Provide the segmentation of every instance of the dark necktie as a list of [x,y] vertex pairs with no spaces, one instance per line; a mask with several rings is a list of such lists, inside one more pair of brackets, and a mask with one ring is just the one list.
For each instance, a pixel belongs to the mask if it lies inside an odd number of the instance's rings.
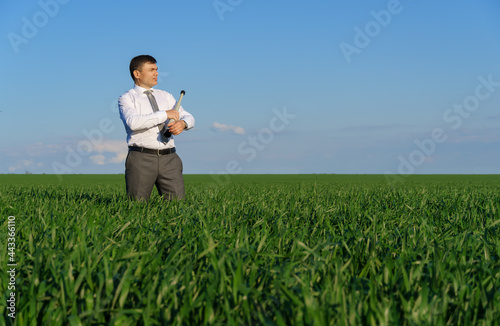
[[[152,90],[147,90],[143,92],[147,95],[153,110],[155,112],[159,111],[159,108],[155,98],[152,93]],[[163,133],[164,123],[162,123],[158,125],[158,128],[162,137],[163,141],[167,141],[170,136],[170,133],[167,131],[165,135]],[[167,134],[168,132],[168,136]]]

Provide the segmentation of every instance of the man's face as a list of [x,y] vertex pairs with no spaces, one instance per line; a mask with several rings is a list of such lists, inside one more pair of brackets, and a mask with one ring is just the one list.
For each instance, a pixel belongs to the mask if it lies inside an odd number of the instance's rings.
[[142,87],[148,89],[156,85],[157,85],[158,69],[157,65],[154,63],[148,63],[150,62],[143,64],[140,70],[136,70],[134,71],[134,75],[136,79],[136,83],[137,85]]

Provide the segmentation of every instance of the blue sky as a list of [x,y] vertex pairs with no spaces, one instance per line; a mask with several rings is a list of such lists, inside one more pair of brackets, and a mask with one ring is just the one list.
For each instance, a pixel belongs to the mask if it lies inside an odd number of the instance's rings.
[[123,173],[126,153],[125,131],[116,107],[117,98],[133,86],[128,70],[130,59],[137,54],[152,54],[158,61],[160,78],[158,87],[178,96],[181,89],[187,90],[182,106],[196,117],[196,128],[177,137],[176,144],[184,165],[184,173],[467,173],[500,173],[500,4],[497,0],[459,1],[402,0],[364,1],[265,1],[261,0],[147,1],[103,1],[57,0],[23,1],[5,0],[0,3],[0,49],[4,63],[1,83],[0,122],[2,133],[0,140],[0,173]]

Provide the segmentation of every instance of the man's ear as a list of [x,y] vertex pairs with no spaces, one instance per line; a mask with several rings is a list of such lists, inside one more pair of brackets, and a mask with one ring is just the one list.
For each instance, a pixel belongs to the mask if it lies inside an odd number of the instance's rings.
[[138,70],[134,70],[133,73],[136,80],[140,77],[140,72]]

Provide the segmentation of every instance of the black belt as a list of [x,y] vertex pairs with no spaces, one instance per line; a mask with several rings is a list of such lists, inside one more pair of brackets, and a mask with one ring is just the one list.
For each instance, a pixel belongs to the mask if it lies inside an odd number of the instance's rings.
[[143,153],[161,155],[165,155],[173,153],[177,152],[176,151],[175,147],[166,149],[151,149],[135,146],[129,146],[129,151],[137,151]]

